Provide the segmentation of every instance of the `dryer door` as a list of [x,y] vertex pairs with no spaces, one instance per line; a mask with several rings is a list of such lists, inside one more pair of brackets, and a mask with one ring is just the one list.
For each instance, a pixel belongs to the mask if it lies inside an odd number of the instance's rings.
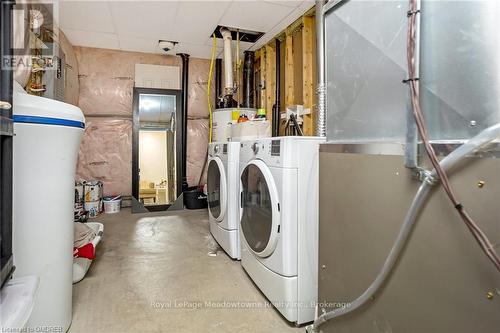
[[226,177],[224,167],[222,162],[219,157],[215,157],[210,160],[207,173],[207,191],[208,193],[207,198],[210,215],[219,222],[223,219],[226,212],[227,192],[226,183]]
[[277,190],[271,172],[264,162],[259,160],[255,160],[248,163],[241,175],[241,228],[245,240],[251,250],[257,255],[261,257],[266,257],[272,254],[275,249],[278,239],[280,223],[280,214]]

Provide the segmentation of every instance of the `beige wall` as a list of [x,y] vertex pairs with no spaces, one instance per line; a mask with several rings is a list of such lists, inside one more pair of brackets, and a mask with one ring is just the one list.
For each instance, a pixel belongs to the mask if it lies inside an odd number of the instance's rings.
[[140,181],[152,182],[158,184],[167,179],[167,140],[166,131],[151,131],[141,130],[139,134],[139,157]]
[[[88,125],[82,142],[77,169],[77,179],[101,179],[104,183],[104,192],[108,194],[115,193],[125,195],[131,195],[132,163],[132,105],[135,63],[160,65],[181,66],[181,58],[173,56],[81,47],[74,47],[79,71],[79,106],[85,114]],[[201,172],[208,143],[208,113],[206,93],[210,60],[190,58],[188,102],[187,175],[189,185],[196,185]]]

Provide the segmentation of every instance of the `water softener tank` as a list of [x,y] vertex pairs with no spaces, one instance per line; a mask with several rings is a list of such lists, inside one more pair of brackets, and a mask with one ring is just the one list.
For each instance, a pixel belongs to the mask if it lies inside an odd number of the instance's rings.
[[40,278],[38,293],[31,316],[26,326],[27,331],[37,332],[46,329],[59,332],[66,332],[71,324],[72,313],[73,222],[74,184],[77,157],[85,123],[84,116],[78,107],[50,99],[27,94],[18,84],[14,82],[13,109],[14,130],[15,134],[13,145],[13,247],[15,271],[15,278],[34,274]]

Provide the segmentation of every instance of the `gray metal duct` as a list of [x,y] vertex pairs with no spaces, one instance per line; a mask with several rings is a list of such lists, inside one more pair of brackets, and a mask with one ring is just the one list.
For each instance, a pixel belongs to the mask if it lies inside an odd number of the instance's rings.
[[500,58],[498,50],[498,19],[500,12],[498,1],[491,0],[487,1],[422,1],[420,61],[420,84],[422,108],[429,126],[429,133],[432,140],[436,141],[463,140],[471,138],[486,128],[500,122]]
[[341,2],[334,6],[326,5],[332,9],[325,13],[325,46],[327,90],[327,142],[397,142],[402,144],[406,143],[406,123],[408,87],[401,81],[407,78],[406,62],[406,33],[408,2],[404,1],[374,1],[353,0]]
[[[334,5],[327,4],[331,9],[325,13],[325,33],[327,93],[327,138],[329,142],[397,142],[405,145],[407,139],[407,86],[400,81],[407,78],[406,61],[406,22],[407,1],[369,1],[352,0]],[[428,124],[431,141],[462,141],[470,138],[500,121],[500,73],[497,69],[500,65],[497,48],[491,46],[497,44],[500,9],[496,1],[421,1],[422,14],[420,25],[420,84],[422,109]],[[320,46],[318,41],[318,83],[320,83]],[[318,127],[321,121],[320,103],[318,99]]]

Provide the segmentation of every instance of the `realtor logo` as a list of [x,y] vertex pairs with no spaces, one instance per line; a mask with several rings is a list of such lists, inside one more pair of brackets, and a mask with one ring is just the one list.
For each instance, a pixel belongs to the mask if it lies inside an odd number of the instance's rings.
[[16,4],[12,2],[2,2],[2,6],[8,6],[12,13],[13,31],[12,56],[3,55],[1,65],[2,69],[39,71],[55,70],[58,59],[56,52],[59,32],[54,20],[58,13],[58,9],[57,2],[33,2],[18,0]]

